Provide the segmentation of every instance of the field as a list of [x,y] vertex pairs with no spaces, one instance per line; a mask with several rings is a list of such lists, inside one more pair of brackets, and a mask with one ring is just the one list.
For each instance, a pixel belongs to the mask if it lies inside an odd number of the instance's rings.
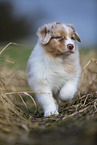
[[29,46],[25,46],[14,44],[12,44],[6,47],[4,46],[0,46],[0,145],[7,145],[5,144],[14,145],[21,145],[19,144],[28,145],[40,145],[44,144],[61,145],[67,144],[66,145],[96,145],[97,143],[97,49],[80,49],[80,57],[82,69],[82,74],[81,81],[79,85],[79,90],[76,94],[72,101],[68,103],[69,102],[60,103],[60,107],[59,112],[61,113],[57,116],[52,116],[48,118],[43,118],[43,111],[39,105],[35,100],[34,96],[34,92],[30,89],[27,83],[26,72],[26,64],[29,56],[32,50]]

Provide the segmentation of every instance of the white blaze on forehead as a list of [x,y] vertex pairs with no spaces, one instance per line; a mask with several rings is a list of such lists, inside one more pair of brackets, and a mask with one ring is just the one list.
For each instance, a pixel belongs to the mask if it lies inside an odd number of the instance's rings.
[[72,28],[71,28],[64,24],[64,26],[67,36],[66,37],[65,46],[68,52],[68,48],[67,45],[72,44],[73,46],[73,51],[75,51],[75,45],[73,40],[71,39],[70,34],[72,32],[73,32]]
[[74,44],[74,43],[70,37],[70,33],[74,31],[71,30],[73,29],[69,27],[65,24],[63,24],[66,32],[67,34],[66,38],[67,38],[65,43],[66,45],[71,44],[75,45]]
[[73,33],[72,28],[69,27],[65,24],[63,24],[66,32],[67,33],[67,37],[72,31]]

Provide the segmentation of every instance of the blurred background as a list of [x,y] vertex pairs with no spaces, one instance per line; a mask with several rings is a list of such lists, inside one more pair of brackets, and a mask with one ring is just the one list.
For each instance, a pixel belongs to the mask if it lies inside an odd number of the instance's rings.
[[46,23],[50,23],[56,21],[60,21],[62,22],[74,24],[75,27],[82,41],[81,46],[81,47],[90,48],[95,48],[97,45],[97,0],[0,0],[0,43],[8,42],[12,41],[17,42],[29,44],[35,44],[37,39],[36,32],[38,28],[42,25]]
[[[0,145],[29,145],[36,144],[40,145],[44,144],[48,145],[49,144],[58,145],[62,144],[71,145],[97,145],[97,0],[0,0]],[[80,49],[80,55],[81,65],[83,70],[83,74],[81,78],[81,85],[79,85],[78,95],[74,96],[74,100],[68,103],[65,102],[61,105],[60,103],[60,113],[59,117],[43,118],[43,111],[37,103],[36,107],[31,98],[34,98],[34,94],[28,85],[27,81],[26,72],[27,62],[31,52],[37,40],[36,32],[39,27],[47,23],[55,22],[53,21],[59,21],[74,24],[75,27],[82,41],[82,43],[77,42],[80,48],[89,48],[87,49]],[[8,47],[9,42],[13,42],[18,43],[24,45],[11,45]]]

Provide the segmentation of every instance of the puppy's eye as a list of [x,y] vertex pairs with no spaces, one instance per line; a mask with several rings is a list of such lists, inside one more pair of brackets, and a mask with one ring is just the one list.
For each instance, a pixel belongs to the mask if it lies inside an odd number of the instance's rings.
[[64,38],[63,36],[59,36],[57,37],[56,38],[56,39],[61,40],[65,39]]
[[72,36],[71,39],[74,40],[75,40],[75,37]]

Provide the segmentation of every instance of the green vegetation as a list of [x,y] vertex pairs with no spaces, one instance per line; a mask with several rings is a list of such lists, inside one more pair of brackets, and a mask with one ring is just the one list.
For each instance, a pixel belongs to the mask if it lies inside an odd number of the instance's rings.
[[[28,47],[20,46],[14,46],[13,45],[9,46],[6,50],[6,52],[5,50],[3,54],[2,52],[1,59],[5,60],[9,60],[15,63],[13,63],[14,67],[14,68],[18,68],[20,70],[26,70],[26,64],[29,56],[32,50],[32,48],[27,46]],[[13,64],[9,64],[7,65],[11,65]],[[1,62],[4,63],[4,62],[5,61]]]

